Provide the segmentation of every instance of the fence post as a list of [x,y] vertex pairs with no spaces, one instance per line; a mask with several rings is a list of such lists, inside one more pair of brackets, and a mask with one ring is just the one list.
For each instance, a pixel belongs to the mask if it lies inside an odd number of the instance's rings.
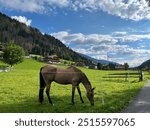
[[128,73],[126,73],[125,81],[128,81]]
[[144,79],[144,75],[141,69],[139,72],[139,81],[143,81]]

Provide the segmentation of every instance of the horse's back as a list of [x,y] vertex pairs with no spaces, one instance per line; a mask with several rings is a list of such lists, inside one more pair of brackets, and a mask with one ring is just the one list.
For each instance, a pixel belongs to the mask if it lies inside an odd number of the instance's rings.
[[82,78],[81,74],[82,72],[81,70],[75,67],[62,68],[58,68],[53,66],[46,66],[44,67],[43,67],[42,71],[41,71],[46,80],[48,80],[52,82],[53,81],[54,81],[61,84],[71,84],[78,83],[76,84],[80,83],[80,82]]
[[79,76],[78,76],[76,71],[71,67],[65,69],[63,68],[57,68],[56,74],[55,77],[55,82],[62,84],[72,84],[74,82],[78,82],[79,80]]

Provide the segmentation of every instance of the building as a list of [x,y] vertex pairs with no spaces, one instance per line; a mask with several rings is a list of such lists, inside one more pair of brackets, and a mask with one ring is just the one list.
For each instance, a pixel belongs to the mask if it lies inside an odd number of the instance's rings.
[[42,57],[42,61],[50,63],[59,63],[60,62],[60,58],[56,55],[49,55],[51,56],[47,56],[43,58]]

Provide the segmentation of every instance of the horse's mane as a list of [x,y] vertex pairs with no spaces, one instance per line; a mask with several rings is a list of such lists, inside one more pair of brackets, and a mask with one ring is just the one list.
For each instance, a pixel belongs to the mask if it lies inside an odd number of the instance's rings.
[[66,69],[72,69],[76,72],[79,73],[82,78],[82,82],[86,84],[90,84],[91,85],[90,81],[89,80],[85,74],[84,72],[83,72],[79,69],[73,66],[71,66]]
[[82,82],[84,82],[86,84],[90,84],[91,86],[91,84],[85,73],[83,72],[79,69],[75,67],[73,68],[78,71],[78,73],[79,71],[82,78]]
[[90,85],[91,85],[91,84],[89,80],[85,74],[85,73],[82,72],[81,74],[82,76],[82,82],[86,83]]

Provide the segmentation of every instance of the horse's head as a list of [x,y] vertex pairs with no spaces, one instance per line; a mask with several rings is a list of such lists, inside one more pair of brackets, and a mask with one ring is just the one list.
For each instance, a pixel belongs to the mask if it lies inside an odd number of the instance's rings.
[[87,96],[90,102],[91,106],[94,106],[94,89],[96,88],[93,88],[87,92]]

